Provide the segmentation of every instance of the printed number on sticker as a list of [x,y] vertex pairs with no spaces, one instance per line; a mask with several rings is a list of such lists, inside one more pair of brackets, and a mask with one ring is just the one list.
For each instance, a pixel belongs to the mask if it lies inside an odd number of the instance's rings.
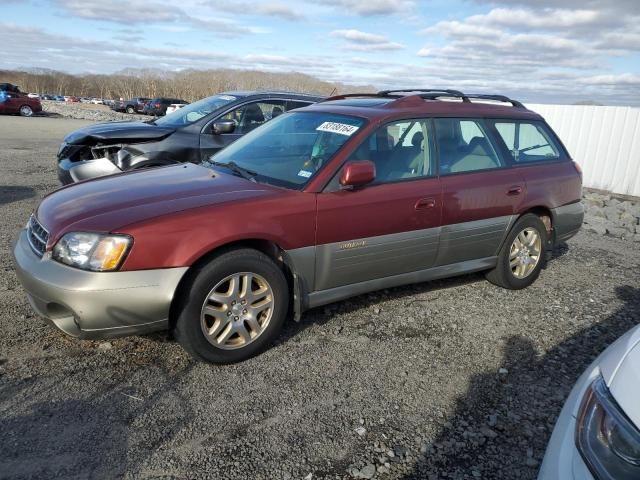
[[325,122],[315,129],[318,131],[321,131],[335,133],[343,135],[350,136],[359,129],[359,127],[347,124],[340,123],[334,122]]

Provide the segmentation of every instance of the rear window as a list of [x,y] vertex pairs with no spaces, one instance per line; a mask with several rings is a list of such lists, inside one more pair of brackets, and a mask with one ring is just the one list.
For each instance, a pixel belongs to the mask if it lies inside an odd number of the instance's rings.
[[542,122],[512,121],[498,121],[493,124],[511,154],[512,159],[517,163],[528,163],[533,162],[556,161],[563,158],[562,150],[546,127]]

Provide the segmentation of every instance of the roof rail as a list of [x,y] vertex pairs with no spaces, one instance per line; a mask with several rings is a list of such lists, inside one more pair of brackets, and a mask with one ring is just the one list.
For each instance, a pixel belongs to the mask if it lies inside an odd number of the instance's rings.
[[466,94],[458,90],[446,89],[431,89],[415,88],[413,89],[405,89],[383,90],[376,93],[357,93],[337,95],[326,98],[318,103],[329,101],[358,97],[381,98],[391,98],[400,99],[407,93],[413,93],[421,98],[434,100],[440,97],[446,97],[459,98],[466,103],[470,103],[471,99],[499,101],[500,102],[511,103],[513,107],[527,109],[521,102],[509,98],[503,95],[479,94]]
[[382,96],[378,93],[354,93],[350,94],[342,94],[328,97],[316,103],[320,103],[328,101],[339,100],[348,98],[361,97],[365,97],[378,98]]
[[392,93],[411,93],[415,92],[423,98],[436,98],[442,96],[448,96],[452,97],[461,98],[463,102],[469,102],[469,100],[465,94],[457,90],[447,89],[430,89],[417,88],[413,89],[405,89],[389,90],[385,90],[378,92],[379,95],[384,96],[393,96]]
[[471,99],[491,100],[498,101],[507,103],[511,103],[514,107],[519,108],[526,108],[522,103],[516,100],[511,99],[506,96],[502,95],[480,94],[467,94],[467,97]]

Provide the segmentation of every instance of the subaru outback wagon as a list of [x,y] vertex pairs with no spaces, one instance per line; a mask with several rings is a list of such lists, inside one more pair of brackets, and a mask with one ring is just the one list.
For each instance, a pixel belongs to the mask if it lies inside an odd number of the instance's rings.
[[275,339],[288,315],[298,321],[304,310],[375,290],[484,270],[489,281],[508,289],[522,289],[535,281],[552,246],[573,236],[582,225],[581,172],[542,117],[504,96],[466,95],[456,91],[411,90],[340,96],[282,115],[245,136],[202,165],[188,164],[130,172],[64,187],[43,199],[13,248],[18,275],[35,310],[61,330],[78,338],[101,338],[170,328],[183,347],[198,359],[222,363],[238,361],[256,354]]

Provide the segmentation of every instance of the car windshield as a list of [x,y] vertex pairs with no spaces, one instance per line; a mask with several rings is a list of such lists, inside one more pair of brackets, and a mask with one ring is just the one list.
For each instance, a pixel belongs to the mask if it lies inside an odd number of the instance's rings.
[[304,186],[365,123],[365,119],[329,113],[300,111],[281,115],[246,135],[209,159],[206,165],[214,168],[226,166],[233,171],[261,182],[298,190]]
[[156,125],[175,127],[187,125],[191,124],[208,115],[216,110],[233,101],[237,100],[236,96],[222,94],[205,98],[190,104],[163,117],[153,120]]

